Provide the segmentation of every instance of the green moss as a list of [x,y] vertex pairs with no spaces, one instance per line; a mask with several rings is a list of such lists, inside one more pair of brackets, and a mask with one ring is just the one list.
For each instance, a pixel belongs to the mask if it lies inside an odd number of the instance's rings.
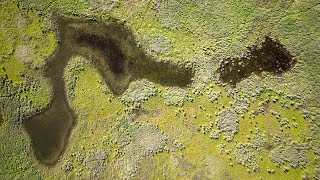
[[7,42],[2,44],[1,49],[1,53],[3,57],[9,57],[14,55],[16,59],[22,63],[26,64],[30,64],[35,67],[43,66],[44,61],[46,60],[53,51],[57,43],[53,31],[43,32],[41,26],[42,19],[38,15],[35,11],[24,11],[13,2],[9,0],[6,5],[1,7],[3,17],[1,20],[2,28],[5,30],[1,32],[0,38],[2,42]]
[[5,60],[5,61],[1,63],[2,69],[1,67],[0,74],[3,75],[7,75],[9,79],[10,79],[15,82],[20,82],[24,80],[24,78],[20,76],[20,74],[24,69],[25,66],[20,62],[15,59],[16,58],[11,57]]
[[88,61],[78,57],[70,61],[66,71],[67,72],[65,75],[67,82],[67,89],[73,89],[73,93],[70,93],[69,100],[71,105],[74,109],[76,113],[80,110],[80,112],[87,112],[87,121],[94,121],[102,117],[109,117],[106,115],[119,111],[125,107],[118,99],[113,98],[113,94],[105,94],[103,91],[105,84],[102,83],[102,77],[94,70],[92,65],[88,64]]

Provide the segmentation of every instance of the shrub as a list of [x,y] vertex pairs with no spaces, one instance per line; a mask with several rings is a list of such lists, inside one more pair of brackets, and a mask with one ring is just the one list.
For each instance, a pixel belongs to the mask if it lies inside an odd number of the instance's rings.
[[305,154],[307,149],[309,149],[308,145],[304,144],[300,144],[294,141],[295,142],[291,142],[288,146],[285,146],[281,145],[277,147],[270,152],[270,158],[273,162],[278,164],[282,164],[286,162],[289,162],[291,166],[295,168],[299,166],[300,165],[305,165],[307,162],[307,158]]
[[238,117],[236,112],[229,108],[227,108],[219,112],[219,116],[216,122],[217,127],[222,131],[225,132],[231,132],[236,133],[238,130]]
[[163,97],[164,97],[166,101],[166,105],[177,105],[182,106],[187,97],[187,93],[186,90],[176,87],[168,87],[165,92],[162,96]]
[[128,105],[131,105],[137,103],[142,103],[148,99],[150,97],[155,95],[157,91],[153,83],[152,83],[145,79],[143,79],[131,83],[128,88],[123,94],[120,99],[122,102]]

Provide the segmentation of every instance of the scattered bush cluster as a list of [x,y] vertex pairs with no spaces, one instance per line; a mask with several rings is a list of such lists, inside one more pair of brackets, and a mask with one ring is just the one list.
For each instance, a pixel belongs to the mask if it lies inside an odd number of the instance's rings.
[[[237,163],[241,164],[249,168],[252,168],[253,172],[254,170],[255,172],[260,170],[259,165],[258,165],[256,160],[255,151],[260,151],[260,148],[265,147],[267,140],[264,134],[260,134],[258,128],[257,130],[253,136],[249,138],[249,136],[246,137],[252,141],[249,143],[239,143],[237,144],[234,152]],[[248,172],[250,172],[250,169],[248,169]],[[272,174],[272,170],[270,170],[270,171]]]
[[138,167],[140,162],[142,158],[152,153],[157,153],[163,151],[167,142],[167,138],[156,126],[149,124],[144,125],[136,123],[130,123],[126,117],[123,116],[118,119],[118,123],[115,127],[112,133],[115,141],[117,145],[121,148],[124,154],[119,160],[119,166],[123,173],[123,177],[127,178],[134,176],[137,172]]
[[286,128],[290,128],[290,123],[288,119],[287,118],[283,118],[280,122],[280,127]]
[[73,168],[73,164],[69,161],[65,162],[62,166],[62,170],[65,172],[71,171]]
[[87,2],[91,5],[89,6],[92,11],[97,11],[105,13],[109,13],[112,9],[119,6],[119,0],[92,0],[92,1]]
[[[38,113],[48,105],[48,103],[49,97],[47,97],[48,99],[40,99],[37,97],[38,93],[44,90],[40,81],[32,78],[27,77],[25,82],[21,83],[14,83],[6,76],[0,75],[0,96],[1,100],[0,103],[0,108],[3,112],[2,113],[3,119],[8,119],[13,120],[16,122],[21,122]],[[51,95],[47,91],[46,94],[47,96]]]
[[76,85],[76,82],[79,77],[80,72],[84,71],[85,59],[81,57],[75,57],[68,63],[67,68],[66,66],[67,71],[64,76],[64,79],[65,77],[67,83],[66,86],[66,93],[68,97],[73,97],[74,95],[74,89]]
[[240,143],[236,145],[235,152],[235,156],[237,163],[250,167],[255,171],[259,171],[259,167],[256,161],[256,159],[255,155],[252,151],[252,145],[250,144],[246,144]]
[[234,102],[231,103],[231,106],[234,108],[235,112],[239,113],[240,114],[247,112],[250,104],[250,100],[249,99],[244,97],[244,96],[239,97],[241,98],[236,98]]
[[183,144],[176,140],[174,140],[173,143],[174,147],[175,147],[180,150],[184,149],[185,147],[184,148]]
[[319,127],[318,127],[315,125],[314,125],[310,128],[312,131],[312,133],[310,145],[314,152],[317,156],[320,156],[320,131]]
[[280,144],[285,142],[285,141],[282,137],[277,134],[273,135],[272,135],[271,139],[274,144]]
[[[96,16],[102,20],[109,17],[108,13],[114,8],[120,6],[112,13],[135,28],[141,30],[138,34],[147,30],[158,31],[158,24],[168,30],[162,28],[168,36],[156,35],[142,38],[142,43],[155,55],[167,55],[172,51],[182,57],[187,56],[183,49],[187,52],[201,53],[208,57],[223,56],[237,52],[236,48],[241,47],[248,42],[248,35],[251,36],[250,28],[252,24],[244,19],[254,20],[259,25],[261,16],[255,14],[256,6],[249,3],[238,4],[233,2],[218,3],[207,1],[171,1],[159,0],[153,1],[148,4],[137,4],[133,7],[127,3],[121,3],[117,0],[93,0],[85,3],[81,1],[70,2],[66,4],[35,1],[17,2],[18,6],[23,4],[22,9],[38,12],[39,17],[46,13],[47,22],[42,22],[41,28],[43,33],[52,31],[49,16],[52,11],[61,6],[61,11],[66,14],[84,17],[92,19]],[[160,152],[164,149],[167,137],[155,126],[130,123],[126,117],[121,117],[112,133],[113,139],[122,151],[116,156],[125,178],[130,177],[137,171],[141,158],[149,154]],[[227,95],[236,99],[231,105],[233,109],[228,108],[220,112],[216,124],[219,129],[215,130],[210,126],[200,126],[203,133],[210,133],[210,138],[218,139],[223,131],[223,138],[227,141],[232,140],[239,127],[237,115],[246,112],[250,105],[265,88],[264,80],[254,75],[238,84],[235,89],[230,90]],[[12,84],[9,80],[2,84],[0,75],[0,112],[4,119],[19,119],[30,116],[40,111],[33,98],[23,95],[27,92],[37,92],[38,84],[32,89],[33,85],[21,84]],[[26,157],[30,157],[29,141],[12,138],[6,134],[1,134],[3,138],[12,139],[3,143],[5,151],[0,152],[4,160],[1,175],[5,174],[4,179],[35,179],[26,177],[26,173],[33,173],[38,169],[33,167],[31,158],[26,162]],[[285,140],[275,134],[271,139],[277,147],[269,154],[273,162],[289,163],[293,167],[306,164],[306,155],[307,145],[294,142],[284,147]],[[215,101],[222,93],[214,91],[212,87],[206,89],[206,83],[216,77],[215,68],[217,64],[215,58],[208,60],[198,59],[188,65],[190,67],[196,67],[197,71],[193,91],[195,95],[207,95],[210,101]],[[247,135],[252,142],[245,144],[241,143],[236,146],[235,153],[237,162],[255,170],[259,170],[256,161],[254,151],[266,145],[266,140],[263,134],[257,133],[252,136]],[[157,92],[152,83],[142,80],[134,84],[120,97],[122,102],[129,105],[142,103]],[[306,3],[297,9],[302,9],[297,18],[293,16],[281,19],[282,23],[275,26],[275,35],[282,37],[286,32],[294,36],[296,30],[296,25],[302,25],[299,17],[305,15],[304,9],[308,9],[308,13],[315,15],[318,8],[312,8],[313,3]],[[79,162],[83,162],[94,178],[108,156],[106,152],[101,150],[87,154],[86,158],[78,154],[73,157]],[[280,14],[269,22],[277,21],[280,16],[284,17],[287,13],[278,11],[278,5],[285,6],[284,10],[295,11],[295,4],[287,3],[276,3],[264,2],[257,4],[263,15],[267,10],[271,18],[273,13]],[[166,90],[162,96],[166,99],[166,105],[182,105],[188,96],[185,90],[171,88]],[[30,45],[20,44],[18,40],[16,50],[4,44],[6,54],[13,54],[20,59],[30,62],[34,47]],[[67,87],[67,95],[71,97],[79,74],[84,68],[83,64],[76,62],[70,69]],[[313,149],[316,155],[320,155],[320,140],[319,126],[313,129],[314,134],[309,144]],[[266,97],[266,101],[278,102],[286,109],[296,102],[276,97]],[[288,119],[281,117],[279,113],[273,113],[282,127],[297,126]],[[62,166],[63,171],[69,172],[76,168],[74,162],[67,161]],[[286,85],[286,79],[293,80],[290,74],[286,75],[275,85],[282,84],[287,89],[296,90]],[[262,103],[258,110],[251,111],[249,118],[265,111]],[[304,118],[312,118],[314,123],[319,125],[319,116],[311,116],[305,113]],[[296,45],[290,45],[292,51],[300,51],[299,43],[291,43]],[[26,36],[34,42],[40,41],[41,37],[31,36]],[[178,149],[182,149],[183,145],[177,141],[172,142]],[[320,170],[316,169],[314,173],[316,179],[320,179]],[[178,37],[179,44],[170,40],[169,36]],[[226,145],[222,143],[218,145],[221,154]],[[220,17],[231,17],[236,21],[227,21]],[[307,46],[313,48],[317,46],[318,40],[314,40],[313,45]],[[309,86],[305,84],[300,86],[307,89],[318,86]],[[275,169],[267,168],[267,172],[273,174]],[[11,134],[18,138],[20,130]],[[223,10],[213,10],[218,4]],[[280,28],[290,25],[289,31]],[[288,37],[285,41],[290,44],[292,38]],[[298,53],[308,57],[308,50],[303,53]],[[128,17],[127,8],[133,8]],[[316,58],[300,58],[307,59],[305,63],[308,70],[308,59]],[[211,37],[217,41],[211,41],[204,38]],[[110,90],[105,87],[104,92],[109,94]],[[178,110],[176,114],[185,114],[185,112]],[[283,167],[284,172],[289,171],[289,167]],[[11,175],[16,174],[25,171],[25,175]],[[298,32],[303,35],[305,34],[299,27]],[[181,46],[181,42],[187,44],[187,48]],[[44,59],[47,55],[43,56],[41,52],[39,58]],[[103,144],[108,143],[108,139],[104,139]],[[309,76],[317,82],[315,76]],[[160,23],[153,23],[153,18]],[[310,32],[312,38],[316,33]],[[146,23],[141,23],[140,20],[146,20]],[[9,161],[16,163],[7,165]],[[17,37],[7,39],[17,40]],[[209,42],[204,44],[198,44],[207,41]],[[49,55],[53,50],[48,50]],[[29,24],[33,22],[31,17]],[[318,51],[314,53],[317,57]],[[293,70],[293,75],[297,74]],[[315,93],[318,88],[314,88]],[[11,147],[11,151],[6,151]]]
[[225,141],[229,142],[233,140],[234,138],[234,133],[232,132],[228,131],[224,133],[223,138]]
[[163,93],[161,95],[166,101],[166,105],[176,105],[181,106],[183,105],[185,100],[187,99],[188,95],[186,90],[176,87],[170,87],[165,89],[167,90]]
[[274,169],[270,169],[269,167],[265,170],[270,174],[274,174],[275,172],[275,170]]
[[206,93],[210,101],[212,102],[216,100],[223,95],[222,94],[221,92],[215,92],[211,87]]
[[108,157],[108,153],[109,151],[104,148],[105,149],[100,149],[88,150],[87,147],[81,146],[79,150],[81,151],[75,151],[74,147],[72,147],[72,153],[69,154],[69,158],[63,158],[64,162],[62,163],[61,168],[64,172],[72,174],[74,173],[80,179],[82,175],[86,175],[85,176],[89,175],[91,179],[95,179],[103,176],[106,168],[106,162]]
[[3,119],[1,113],[0,114],[0,126],[1,126],[4,120]]
[[217,145],[217,149],[218,149],[220,154],[222,154],[223,151],[226,146],[227,145],[223,143],[219,143],[221,144]]
[[143,151],[144,155],[148,155],[150,153],[154,153],[163,151],[163,149],[166,143],[167,139],[167,137],[154,125],[137,125],[130,131],[132,131],[131,135],[133,139],[133,141],[138,147],[143,149]]
[[313,177],[317,180],[319,180],[320,178],[320,169],[317,168],[315,171],[315,177]]
[[270,152],[270,159],[275,163],[278,165],[283,164],[287,162],[290,163],[291,166],[295,168],[299,166],[299,165],[303,166],[307,163],[306,150],[309,149],[309,146],[305,144],[300,144],[297,142],[294,141],[289,144],[290,145],[285,146],[281,145],[277,147]]
[[218,63],[210,58],[208,58],[200,56],[201,57],[195,57],[193,60],[192,66],[195,70],[195,81],[199,83],[208,83],[211,81],[218,80],[217,73],[215,73],[217,68],[218,68]]
[[156,55],[163,54],[168,54],[170,49],[170,40],[167,38],[163,36],[159,35],[155,35],[150,37],[144,36],[142,42],[146,49],[150,51],[150,53],[155,53]]
[[219,130],[215,130],[213,129],[210,134],[209,137],[212,139],[219,139],[221,131]]
[[262,82],[260,77],[256,75],[253,75],[246,79],[245,79],[238,84],[237,85],[235,89],[235,91],[241,92],[248,98],[252,97],[256,97],[260,95],[261,95],[262,92],[267,89],[266,85],[263,81]]
[[275,117],[278,121],[279,123],[280,121],[281,114],[277,112],[270,110],[272,111],[270,111],[273,116],[275,116]]
[[237,113],[233,110],[229,108],[227,108],[219,112],[217,121],[216,122],[217,127],[222,131],[224,132],[228,132],[237,133],[239,124],[238,123],[238,117]]
[[84,162],[86,167],[89,171],[91,179],[92,178],[97,178],[100,172],[102,172],[104,167],[104,162],[106,161],[107,157],[108,156],[106,152],[102,150],[97,150],[96,152],[90,153],[89,154]]
[[128,88],[123,94],[120,99],[121,101],[127,105],[131,105],[139,103],[143,103],[145,101],[150,97],[155,95],[157,91],[153,83],[145,79],[143,79],[131,83]]
[[[32,148],[30,145],[30,141],[27,136],[21,133],[21,126],[7,126],[6,130],[1,132],[0,136],[1,152],[0,150],[1,168],[0,179],[41,179],[41,175],[38,170],[34,168],[33,164],[31,163],[32,159]],[[0,129],[4,129],[1,127]]]
[[254,75],[255,76],[250,76],[249,78],[245,79],[237,84],[237,85],[234,89],[227,86],[226,87],[227,93],[228,91],[229,96],[233,97],[235,100],[231,105],[237,113],[243,113],[247,112],[250,105],[250,103],[254,102],[259,95],[265,90],[266,90],[266,86],[261,80],[259,77]]
[[264,147],[265,147],[266,143],[267,143],[267,139],[266,139],[265,135],[258,132],[257,131],[253,137],[251,137],[252,148],[257,149],[255,150],[259,150],[259,148]]

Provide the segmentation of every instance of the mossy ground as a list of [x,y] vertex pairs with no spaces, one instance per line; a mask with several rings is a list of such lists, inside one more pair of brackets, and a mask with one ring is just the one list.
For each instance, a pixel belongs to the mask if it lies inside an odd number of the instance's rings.
[[[260,179],[286,179],[319,178],[319,154],[316,149],[320,146],[317,137],[319,133],[320,63],[320,6],[318,1],[205,1],[83,1],[3,1],[0,5],[0,55],[0,75],[7,83],[0,83],[0,112],[2,119],[0,126],[0,162],[0,179],[35,179],[41,177],[47,179],[100,178],[173,179]],[[51,84],[43,75],[42,70],[57,44],[53,17],[54,13],[106,21],[111,17],[124,22],[134,31],[138,44],[157,60],[164,59],[176,62],[182,62],[196,70],[194,81],[189,88],[174,90],[181,93],[171,93],[172,89],[156,84],[152,94],[138,95],[137,103],[124,103],[121,96],[117,97],[113,95],[89,60],[72,60],[65,71],[66,89],[70,106],[77,116],[66,149],[56,165],[47,167],[38,162],[32,152],[29,138],[19,122],[23,116],[43,109],[50,103]],[[221,59],[245,53],[247,47],[263,42],[265,34],[280,41],[284,46],[299,62],[292,70],[280,76],[263,73],[261,77],[253,75],[239,83],[235,88],[220,83],[216,71]],[[135,133],[134,127],[154,125],[167,137],[166,145],[159,150],[135,157],[131,163],[134,170],[123,169],[122,160],[130,153],[141,153],[139,149],[134,148],[130,134]],[[302,154],[307,158],[307,163],[294,168],[287,162],[278,164],[271,160],[272,150],[280,146],[287,147],[294,141],[300,144],[305,143],[309,146]],[[239,127],[236,133],[219,132],[219,138],[212,138],[211,133],[220,131],[216,123],[220,111],[229,108],[238,112]],[[255,157],[250,161],[244,157],[240,157],[235,153],[239,144],[247,144],[244,150]],[[115,130],[120,129],[127,133],[122,144],[115,138]],[[259,171],[254,173],[252,161],[259,167]],[[240,158],[244,158],[244,164],[236,163]],[[288,159],[294,161],[297,156],[293,155]],[[74,68],[76,62],[82,68]],[[289,168],[289,172],[283,172],[285,167]],[[256,141],[257,134],[263,137]]]

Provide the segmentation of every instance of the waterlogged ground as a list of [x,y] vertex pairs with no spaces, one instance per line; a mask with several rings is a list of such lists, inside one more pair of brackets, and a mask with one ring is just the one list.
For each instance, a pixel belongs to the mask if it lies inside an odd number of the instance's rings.
[[319,128],[320,36],[320,6],[318,1],[173,1],[69,1],[65,0],[49,1],[11,1],[0,2],[0,40],[0,110],[0,179],[209,179],[320,179],[320,132]]

